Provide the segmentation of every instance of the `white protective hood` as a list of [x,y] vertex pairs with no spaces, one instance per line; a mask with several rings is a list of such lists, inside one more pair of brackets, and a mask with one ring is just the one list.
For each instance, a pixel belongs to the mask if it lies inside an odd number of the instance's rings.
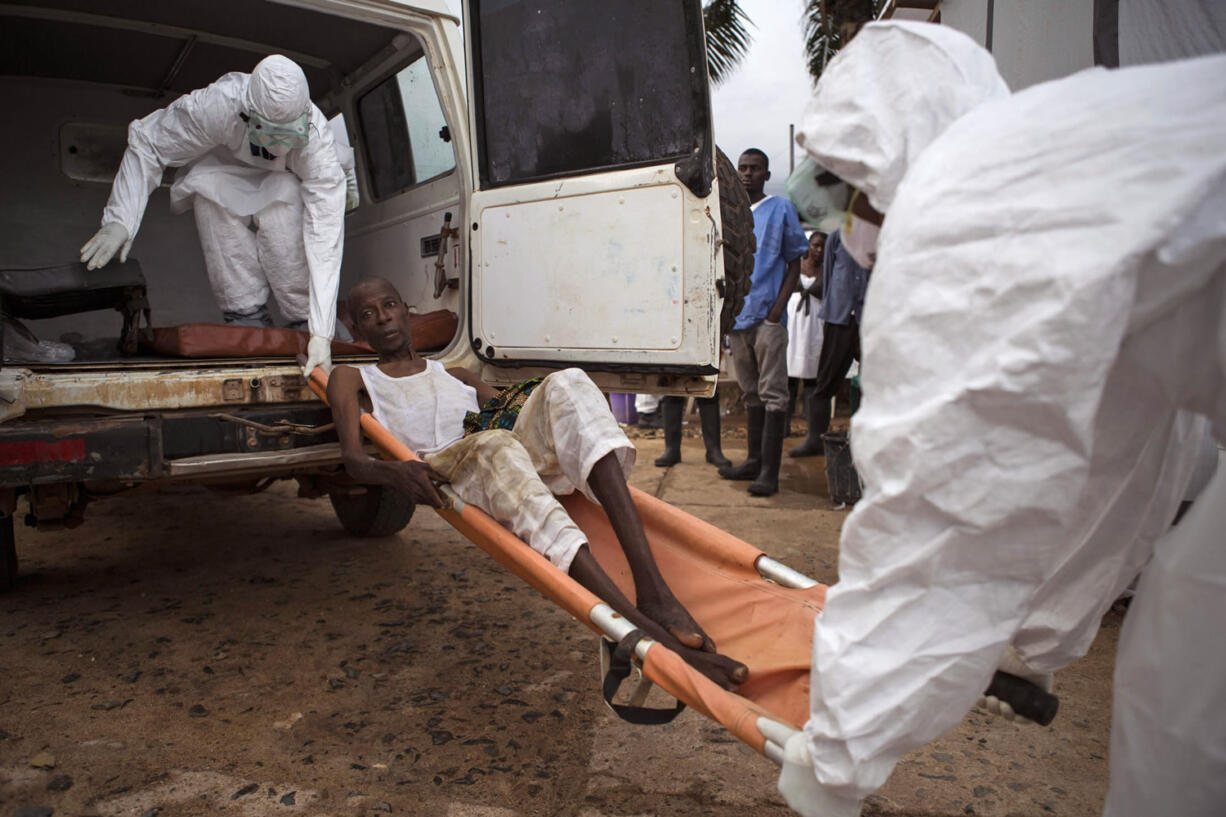
[[[1055,670],[1085,654],[1107,605],[1159,549],[1190,479],[1206,421],[1220,445],[1226,436],[1226,56],[1111,71],[1091,70],[976,107],[973,100],[999,97],[986,67],[959,80],[932,81],[932,48],[908,27],[892,34],[870,25],[831,67],[805,124],[803,145],[825,166],[863,188],[886,217],[862,325],[863,401],[852,423],[853,453],[866,490],[841,532],[839,575],[815,628],[811,718],[805,728],[817,781],[826,793],[859,800],[883,784],[899,757],[956,725],[983,690],[1010,643],[1033,668]],[[1112,814],[1212,814],[1226,799],[1226,714],[1221,711],[1226,654],[1178,621],[1222,621],[1226,573],[1169,571],[1143,608],[1158,617],[1171,654],[1200,656],[1129,681],[1133,704],[1116,710],[1117,733],[1129,736],[1112,747]],[[1200,544],[1221,551],[1219,528],[1198,530]],[[880,91],[895,82],[909,94]]]
[[1007,96],[1009,91],[991,55],[965,34],[940,25],[902,21],[891,21],[866,25],[825,69],[814,97],[803,118],[796,140],[820,165],[862,191],[878,211],[886,213],[909,166],[953,122],[982,103]]

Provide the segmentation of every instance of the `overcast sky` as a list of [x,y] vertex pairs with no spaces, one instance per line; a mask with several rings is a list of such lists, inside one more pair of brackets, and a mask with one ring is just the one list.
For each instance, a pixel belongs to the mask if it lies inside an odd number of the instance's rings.
[[[712,103],[716,141],[735,163],[740,152],[748,147],[758,147],[769,155],[772,174],[765,191],[771,194],[783,194],[789,166],[788,125],[798,124],[812,92],[803,51],[802,0],[740,0],[740,5],[754,25],[749,28],[753,39],[745,59],[725,82],[713,88]],[[796,162],[804,155],[797,149]]]

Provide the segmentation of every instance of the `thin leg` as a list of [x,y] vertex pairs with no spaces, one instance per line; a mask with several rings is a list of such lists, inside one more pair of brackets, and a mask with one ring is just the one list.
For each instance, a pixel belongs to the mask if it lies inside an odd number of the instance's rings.
[[648,545],[641,521],[629,493],[621,467],[613,455],[609,454],[596,461],[589,476],[589,485],[607,514],[625,554],[634,578],[638,610],[661,625],[685,646],[710,652],[715,652],[715,645],[675,597],[660,572]]

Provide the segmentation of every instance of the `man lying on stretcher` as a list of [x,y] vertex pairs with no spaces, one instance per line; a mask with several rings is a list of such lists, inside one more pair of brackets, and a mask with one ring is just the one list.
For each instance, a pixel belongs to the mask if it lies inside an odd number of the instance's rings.
[[[625,482],[637,453],[610,413],[604,396],[580,369],[568,369],[499,392],[466,369],[445,367],[417,355],[412,346],[408,309],[393,286],[382,278],[363,278],[348,293],[348,307],[358,333],[379,355],[378,363],[362,367],[336,366],[327,388],[347,473],[359,482],[393,485],[417,502],[439,507],[444,503],[431,480],[450,482],[461,499],[482,509],[652,637],[682,656],[695,668],[730,690],[748,678],[747,667],[715,652],[715,646],[673,594],[657,568]],[[626,598],[592,556],[585,536],[553,496],[578,490],[603,507],[622,546],[634,578],[637,607]],[[364,408],[425,462],[394,462],[374,459],[364,452],[360,429],[360,408]]]

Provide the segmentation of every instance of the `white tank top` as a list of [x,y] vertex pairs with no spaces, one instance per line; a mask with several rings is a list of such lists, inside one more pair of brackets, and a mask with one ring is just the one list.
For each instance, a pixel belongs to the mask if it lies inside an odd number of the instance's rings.
[[466,412],[479,410],[476,390],[447,373],[445,367],[433,360],[427,360],[425,369],[417,374],[401,377],[392,377],[381,371],[374,363],[358,368],[373,406],[373,416],[397,438],[420,456],[441,450],[463,436],[463,420]]

